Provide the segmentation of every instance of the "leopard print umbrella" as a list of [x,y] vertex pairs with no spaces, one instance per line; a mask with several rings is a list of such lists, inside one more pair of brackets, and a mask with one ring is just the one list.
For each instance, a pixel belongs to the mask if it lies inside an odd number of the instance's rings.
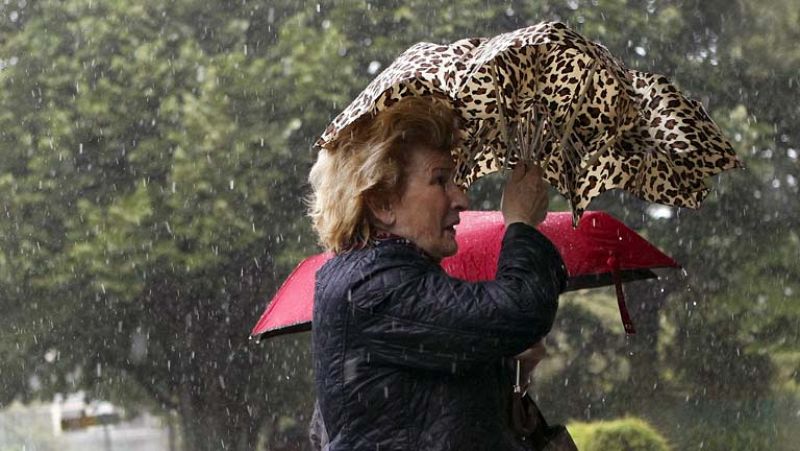
[[576,223],[593,198],[607,190],[617,188],[628,190],[647,200],[669,205],[697,208],[708,192],[704,179],[719,172],[740,166],[730,144],[699,103],[686,98],[664,77],[626,69],[605,47],[591,42],[561,23],[546,22],[490,38],[463,39],[447,46],[421,42],[408,49],[370,83],[364,91],[330,124],[316,144],[321,147],[331,147],[351,124],[389,107],[406,96],[427,96],[454,109],[462,119],[460,147],[453,151],[457,163],[456,182],[466,187],[482,176],[525,160],[544,167],[547,180],[570,201]]

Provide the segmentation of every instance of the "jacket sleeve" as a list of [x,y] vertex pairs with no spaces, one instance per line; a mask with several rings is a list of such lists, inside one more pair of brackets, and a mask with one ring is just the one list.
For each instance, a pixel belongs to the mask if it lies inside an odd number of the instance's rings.
[[495,281],[472,283],[453,278],[432,263],[420,264],[419,259],[389,267],[374,275],[373,282],[364,287],[368,291],[353,303],[353,318],[371,358],[378,362],[438,371],[458,372],[476,364],[519,353],[546,335],[552,326],[557,308],[557,299],[565,285],[567,275],[562,259],[551,242],[534,228],[521,223],[516,223],[509,226],[504,236]]

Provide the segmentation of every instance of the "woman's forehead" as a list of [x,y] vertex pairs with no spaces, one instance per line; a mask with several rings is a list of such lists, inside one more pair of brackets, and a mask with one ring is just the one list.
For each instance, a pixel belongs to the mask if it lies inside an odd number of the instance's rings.
[[409,169],[423,170],[428,169],[452,169],[454,166],[453,158],[450,152],[425,146],[418,146],[409,149],[410,154],[409,163]]

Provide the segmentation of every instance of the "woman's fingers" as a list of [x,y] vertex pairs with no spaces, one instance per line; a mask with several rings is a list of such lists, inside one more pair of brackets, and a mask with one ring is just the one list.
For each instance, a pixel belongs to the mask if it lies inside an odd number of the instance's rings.
[[518,164],[512,172],[506,183],[501,204],[501,208],[507,225],[516,222],[523,222],[530,225],[535,225],[542,221],[547,214],[548,200],[547,185],[543,178],[543,172],[537,165]]

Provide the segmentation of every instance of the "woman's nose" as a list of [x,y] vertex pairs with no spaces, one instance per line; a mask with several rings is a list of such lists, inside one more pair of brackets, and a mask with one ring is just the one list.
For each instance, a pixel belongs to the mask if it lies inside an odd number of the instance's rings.
[[459,186],[455,186],[450,190],[451,194],[451,206],[454,210],[459,211],[466,211],[469,207],[469,198],[465,190],[462,190]]

